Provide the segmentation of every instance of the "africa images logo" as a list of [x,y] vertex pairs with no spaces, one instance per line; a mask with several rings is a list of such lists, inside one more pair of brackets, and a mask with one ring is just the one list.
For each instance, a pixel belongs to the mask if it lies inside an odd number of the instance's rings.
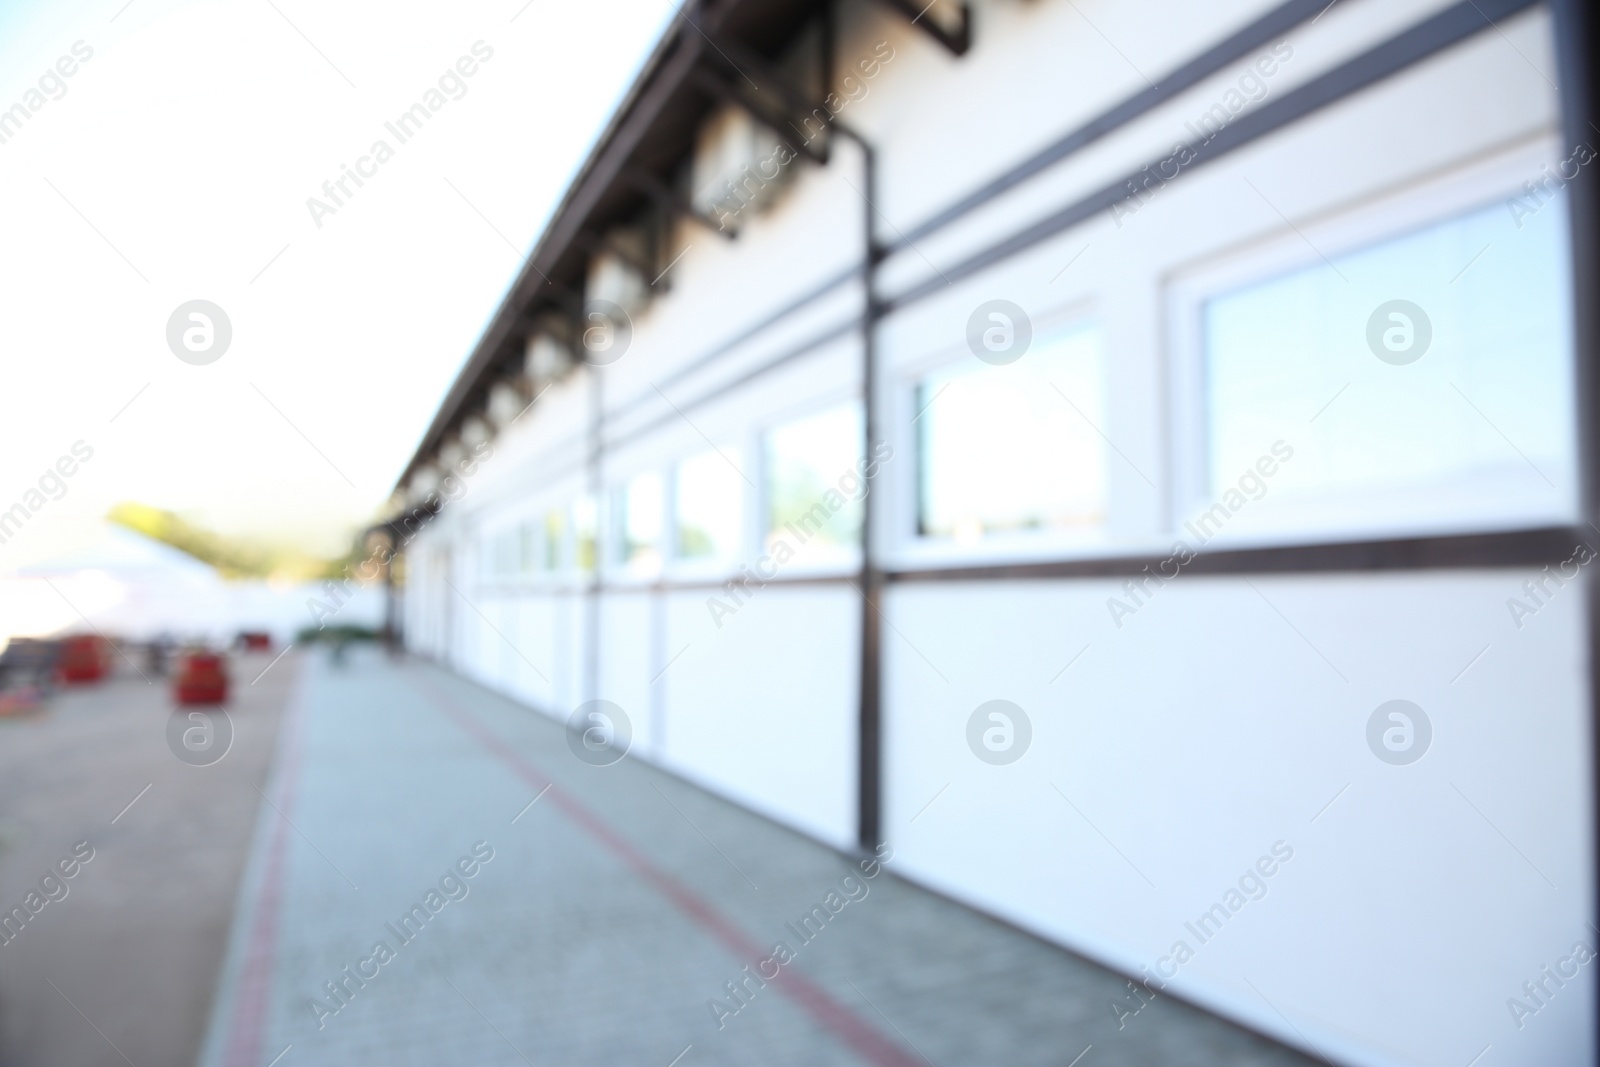
[[1410,701],[1397,699],[1383,703],[1371,713],[1367,722],[1366,737],[1369,749],[1383,762],[1398,766],[1408,765],[1421,759],[1431,745],[1432,733],[1431,722],[1422,708]]
[[620,706],[611,701],[596,699],[587,702],[574,709],[568,718],[567,740],[570,751],[582,762],[595,767],[611,766],[627,756],[632,741],[631,720]]
[[186,363],[197,366],[212,364],[223,356],[231,343],[232,333],[231,321],[221,307],[211,301],[196,299],[181,304],[170,314],[166,327],[166,338],[169,348],[177,358]]
[[1022,758],[1031,743],[1032,733],[1031,722],[1024,710],[1013,702],[997,699],[980,704],[969,716],[966,727],[966,739],[969,748],[978,759],[990,765],[1001,766],[1013,763]]
[[1383,362],[1397,366],[1409,365],[1422,358],[1432,342],[1432,322],[1421,307],[1409,300],[1395,299],[1381,304],[1371,314],[1366,325],[1366,340],[1371,351]]

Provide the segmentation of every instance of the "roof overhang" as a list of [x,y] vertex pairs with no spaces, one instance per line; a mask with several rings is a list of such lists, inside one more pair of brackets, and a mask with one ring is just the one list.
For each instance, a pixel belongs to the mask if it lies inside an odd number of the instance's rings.
[[[749,94],[731,53],[752,62],[765,62],[789,45],[813,19],[830,18],[835,0],[689,0],[680,8],[577,174],[506,295],[447,394],[395,487],[399,492],[468,417],[485,409],[492,384],[520,372],[528,336],[550,310],[575,319],[582,301],[589,257],[614,228],[637,219],[647,206],[665,207],[692,216],[693,211],[674,187],[673,177],[692,153],[699,127],[712,110],[732,98],[766,119],[795,109],[794,87],[773,84]],[[877,0],[959,55],[970,41],[970,13],[966,3],[911,4],[908,0]]]

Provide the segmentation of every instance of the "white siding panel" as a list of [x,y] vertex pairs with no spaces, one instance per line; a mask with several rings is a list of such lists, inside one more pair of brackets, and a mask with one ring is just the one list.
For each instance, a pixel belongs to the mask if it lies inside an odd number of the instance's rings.
[[[1237,578],[1180,576],[1116,629],[1105,602],[1124,593],[1116,580],[902,586],[890,592],[886,658],[886,834],[903,869],[943,890],[1133,973],[1155,964],[1181,939],[1197,954],[1173,978],[1175,991],[1302,1046],[1261,994],[1328,1053],[1364,1063],[1467,1061],[1488,1043],[1515,1042],[1518,1062],[1587,1064],[1592,1058],[1592,970],[1517,1033],[1505,1002],[1588,933],[1592,863],[1582,588],[1568,585],[1518,630],[1505,604],[1531,572]],[[1398,697],[1423,707],[1435,731],[1427,755],[1407,767],[1384,764],[1366,747],[1366,721],[1379,704]],[[991,767],[967,750],[965,722],[981,702],[1011,699],[1032,719],[1032,746],[1016,764]],[[1280,839],[1295,854],[1206,945],[1185,929]]]
[[606,594],[601,600],[601,628],[599,697],[614,702],[624,710],[631,723],[634,751],[642,756],[653,755],[655,741],[651,734],[651,679],[660,668],[652,668],[651,593]]
[[853,845],[856,832],[856,721],[860,598],[847,587],[767,587],[715,627],[706,605],[707,592],[672,595],[667,609],[667,656],[683,653],[661,678],[667,694],[665,764],[703,785],[841,848]]

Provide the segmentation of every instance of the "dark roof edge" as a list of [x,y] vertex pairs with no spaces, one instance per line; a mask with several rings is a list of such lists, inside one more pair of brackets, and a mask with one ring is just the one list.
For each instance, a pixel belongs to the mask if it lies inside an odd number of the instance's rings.
[[544,268],[552,267],[571,239],[570,232],[558,242],[576,202],[588,190],[601,161],[618,141],[619,135],[663,67],[669,54],[692,26],[690,20],[697,16],[701,0],[688,0],[660,38],[568,187],[523,265],[455,379],[393,489],[399,491],[442,440],[489,364],[493,361],[527,299],[528,293],[547,281]]

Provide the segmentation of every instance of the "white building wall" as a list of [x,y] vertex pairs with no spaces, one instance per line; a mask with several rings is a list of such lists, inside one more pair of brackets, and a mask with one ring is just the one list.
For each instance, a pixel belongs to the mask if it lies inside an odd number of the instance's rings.
[[[1118,630],[1103,605],[1122,590],[1118,580],[897,586],[891,593],[887,665],[885,834],[903,867],[928,884],[1134,974],[1152,972],[1180,940],[1196,953],[1172,978],[1172,991],[1300,1045],[1279,1010],[1329,1057],[1355,1063],[1465,1063],[1491,1042],[1517,1063],[1586,1062],[1594,991],[1589,974],[1518,1032],[1504,1003],[1581,939],[1593,896],[1583,591],[1571,586],[1519,632],[1504,607],[1530,573],[1509,571],[1412,575],[1179,577]],[[1433,721],[1434,745],[1419,763],[1397,767],[1378,762],[1365,747],[1364,724],[1375,706],[1397,697],[1418,703]],[[973,708],[992,698],[1014,701],[1032,720],[1033,744],[1017,764],[991,767],[971,758],[963,730]],[[1255,899],[1203,944],[1188,928],[1279,840],[1294,851]]]
[[[1594,1058],[1591,971],[1518,1029],[1505,1001],[1592,931],[1592,785],[1582,589],[1571,587],[1520,630],[1504,608],[1528,574],[1507,570],[1182,577],[1119,629],[1105,608],[1121,579],[894,582],[884,602],[884,830],[903,873],[1132,974],[1153,966],[1181,939],[1197,949],[1171,990],[1287,1042],[1361,1064],[1466,1063],[1489,1043],[1509,1062],[1586,1064]],[[1099,216],[889,316],[878,328],[884,434],[897,448],[875,488],[883,560],[895,568],[1166,552],[1182,514],[1183,413],[1199,402],[1185,363],[1197,292],[1242,266],[1307,261],[1508,195],[1560,157],[1549,16],[1536,9],[1172,183],[1131,217]],[[817,582],[765,587],[718,626],[706,603],[726,573],[672,574],[663,588],[610,573],[598,598],[600,649],[588,649],[583,579],[489,580],[481,564],[484,539],[584,493],[590,377],[578,370],[495,441],[495,455],[410,549],[405,621],[410,646],[558,718],[594,695],[618,702],[632,719],[637,754],[833,845],[855,837],[860,605],[852,563],[795,570]],[[805,165],[790,188],[731,244],[685,224],[670,292],[636,318],[630,355],[601,372],[609,441],[602,478],[608,487],[716,445],[737,450],[750,483],[743,559],[759,555],[759,435],[769,425],[849,398],[859,389],[859,340],[850,331],[764,375],[761,365],[859,312],[860,290],[848,284],[696,369],[696,360],[860,257],[860,155],[840,137],[828,168]],[[896,56],[840,116],[879,147],[879,237],[890,239],[1272,6],[1267,3],[987,2],[976,3],[974,50],[957,60],[875,4],[848,8],[841,62],[889,42]],[[1020,303],[1037,324],[1096,321],[1106,347],[1111,522],[1098,539],[957,550],[915,538],[915,381],[930,368],[966,358],[966,317],[995,295]],[[1237,77],[1212,79],[889,259],[882,276],[891,295],[1164,153]],[[1294,54],[1268,80],[1268,102],[1447,5],[1444,0],[1347,0],[1287,36]],[[1419,764],[1391,768],[1364,751],[1363,722],[1379,702],[1412,699],[1433,718],[1436,746]],[[1022,705],[1034,723],[1033,749],[1017,764],[991,768],[965,751],[965,719],[980,702],[1000,698]],[[1184,929],[1279,840],[1295,851],[1255,900],[1201,947]],[[1242,529],[1221,542],[1241,546],[1478,530],[1426,516],[1378,529],[1337,522],[1290,532]]]
[[838,847],[852,847],[856,834],[857,709],[860,600],[849,586],[764,588],[717,628],[706,608],[704,594],[687,593],[671,596],[667,608],[668,648],[684,650],[663,679],[667,687],[666,741],[662,762],[694,780]]

